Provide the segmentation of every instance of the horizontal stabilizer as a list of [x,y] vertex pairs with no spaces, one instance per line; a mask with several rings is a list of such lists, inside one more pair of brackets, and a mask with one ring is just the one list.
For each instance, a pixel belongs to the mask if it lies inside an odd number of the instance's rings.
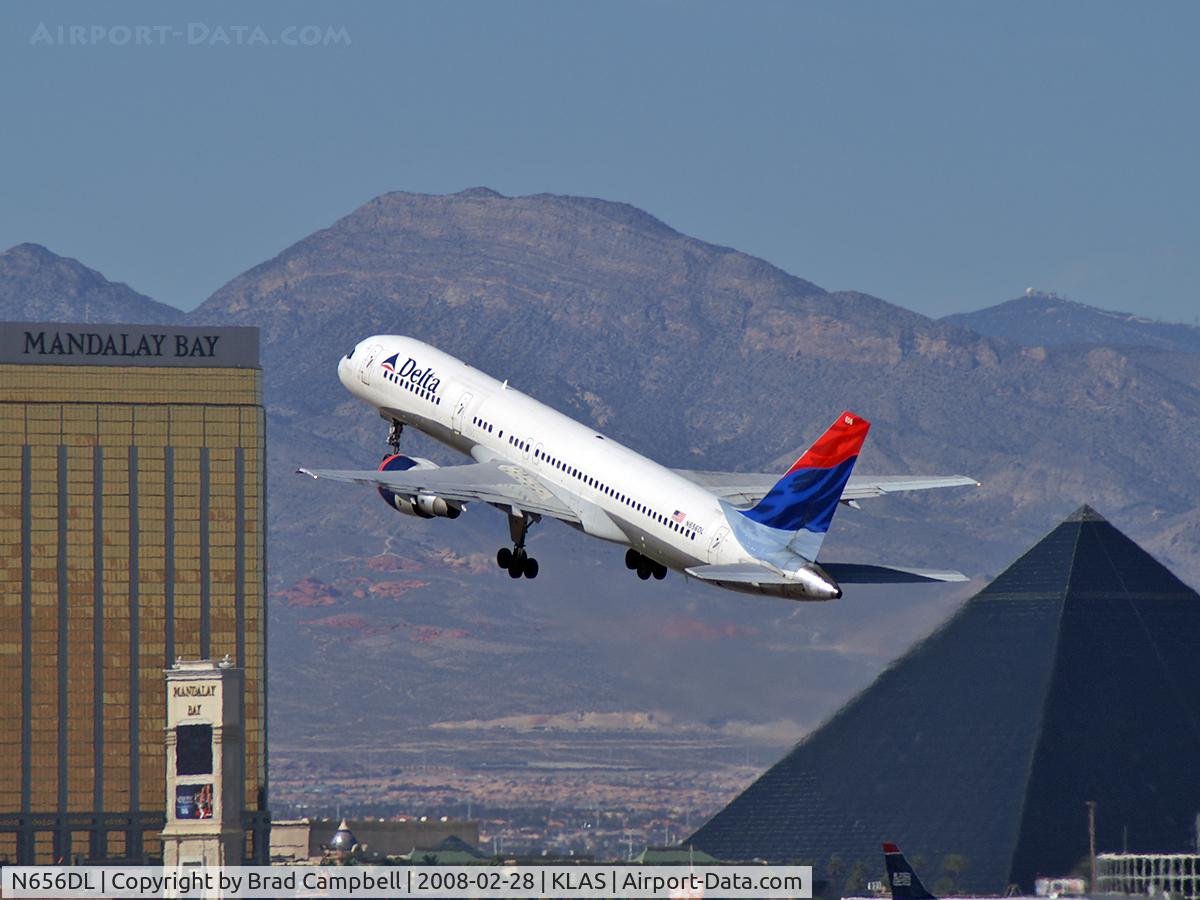
[[[840,498],[843,503],[898,493],[964,486],[980,486],[980,482],[971,477],[962,475],[905,476],[901,475],[877,476],[852,474],[843,490]],[[778,480],[778,475],[769,473],[733,473],[676,469],[676,473],[710,490],[720,498],[738,505],[752,506],[768,494]]]
[[686,573],[702,580],[709,581],[754,584],[787,584],[795,580],[772,568],[752,563],[738,563],[721,565],[703,565],[686,568]]
[[842,500],[856,500],[882,496],[888,494],[964,486],[980,487],[981,483],[970,476],[953,475],[951,476],[874,476],[852,477],[842,495]]
[[929,570],[854,563],[836,563],[822,561],[820,565],[825,572],[839,583],[878,584],[939,582],[964,582],[969,580],[967,576],[957,571]]

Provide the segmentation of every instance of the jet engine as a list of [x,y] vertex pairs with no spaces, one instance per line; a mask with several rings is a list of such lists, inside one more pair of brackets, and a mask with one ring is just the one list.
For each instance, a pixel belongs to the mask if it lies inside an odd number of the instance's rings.
[[[462,505],[456,501],[448,501],[440,497],[429,494],[407,495],[399,494],[384,486],[378,486],[378,492],[387,504],[403,514],[426,519],[437,517],[444,517],[454,519],[461,515]],[[379,466],[379,471],[406,471],[412,469],[429,469],[438,468],[437,464],[427,459],[409,457],[398,453],[385,458]]]

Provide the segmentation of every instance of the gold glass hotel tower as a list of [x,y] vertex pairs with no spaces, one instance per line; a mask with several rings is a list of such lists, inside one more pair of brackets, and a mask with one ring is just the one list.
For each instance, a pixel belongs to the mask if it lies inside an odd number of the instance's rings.
[[257,329],[0,322],[0,861],[44,863],[82,859],[154,859],[165,815],[165,671],[178,658],[229,658],[244,674],[246,858],[267,861],[264,552],[265,502],[264,416]]

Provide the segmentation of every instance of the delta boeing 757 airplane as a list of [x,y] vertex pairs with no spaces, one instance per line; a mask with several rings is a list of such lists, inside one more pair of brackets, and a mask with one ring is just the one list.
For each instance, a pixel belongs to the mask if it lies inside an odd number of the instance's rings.
[[[544,517],[554,518],[595,537],[626,547],[625,564],[642,579],[663,579],[670,568],[726,589],[806,600],[834,600],[842,595],[840,584],[966,580],[961,573],[818,561],[820,548],[839,503],[856,506],[859,500],[897,492],[979,484],[968,476],[870,477],[850,475],[870,425],[854,412],[842,412],[828,430],[781,476],[668,469],[434,347],[408,337],[379,335],[364,339],[338,363],[341,383],[390,422],[389,452],[376,471],[298,470],[313,478],[372,485],[392,508],[410,516],[457,518],[468,503],[487,503],[507,513],[512,544],[497,551],[497,564],[513,578],[536,578],[539,563],[525,551],[528,529]],[[474,462],[447,467],[399,453],[400,436],[407,425],[471,457]]]

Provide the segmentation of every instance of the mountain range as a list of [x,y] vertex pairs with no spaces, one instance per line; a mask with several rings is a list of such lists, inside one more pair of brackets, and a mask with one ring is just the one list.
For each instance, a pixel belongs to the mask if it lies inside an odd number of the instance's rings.
[[[1200,361],[1182,335],[1135,341],[1138,319],[1118,333],[1075,326],[1098,310],[1041,304],[1025,326],[1001,330],[1021,312],[1008,305],[939,322],[857,291],[829,291],[744,253],[689,238],[632,205],[551,195],[506,197],[480,187],[450,196],[386,193],[230,281],[186,316],[33,244],[0,253],[0,318],[255,324],[261,329],[268,419],[271,729],[275,796],[287,804],[323,780],[323,802],[353,793],[330,774],[349,765],[364,778],[402,780],[431,753],[453,772],[480,770],[501,760],[538,770],[526,783],[509,771],[507,784],[544,785],[574,767],[610,762],[594,785],[678,769],[681,782],[744,780],[833,710],[1072,509],[1089,502],[1193,585],[1200,582]],[[970,474],[984,487],[878,500],[839,513],[826,546],[826,558],[959,568],[976,578],[969,586],[859,588],[834,604],[801,604],[731,595],[678,578],[643,584],[624,569],[620,551],[546,522],[530,535],[543,572],[536,581],[511,582],[490,560],[507,535],[502,515],[475,507],[456,522],[403,519],[368,492],[296,477],[296,466],[373,467],[384,448],[385,424],[341,389],[336,362],[363,335],[400,332],[428,341],[670,466],[780,472],[846,407],[874,422],[858,471]],[[456,460],[431,442],[406,432],[404,450],[445,462]],[[697,815],[729,793],[724,787],[694,801]]]
[[1098,344],[1119,347],[1145,347],[1200,354],[1200,326],[1157,321],[1128,313],[1104,310],[1058,296],[1029,289],[1024,296],[977,311],[946,316],[940,321],[967,327],[980,334],[1008,339],[1021,344],[1033,346]]
[[22,243],[0,254],[0,315],[10,321],[72,321],[98,323],[137,322],[170,324],[183,322],[187,316],[181,310],[154,300],[133,290],[125,284],[111,282],[98,272],[73,259],[62,257],[37,244]]

